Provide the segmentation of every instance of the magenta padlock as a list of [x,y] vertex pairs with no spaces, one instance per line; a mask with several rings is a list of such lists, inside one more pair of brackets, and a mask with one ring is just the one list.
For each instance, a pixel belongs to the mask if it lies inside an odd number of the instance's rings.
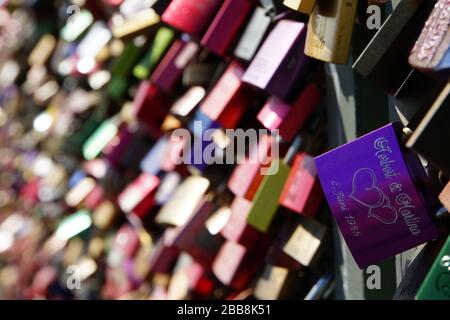
[[400,147],[399,134],[402,129],[400,123],[391,123],[356,140],[320,156],[315,159],[320,181],[331,211],[356,262],[360,268],[364,268],[438,237],[438,228],[433,219],[434,201],[429,199],[425,172],[417,155]]

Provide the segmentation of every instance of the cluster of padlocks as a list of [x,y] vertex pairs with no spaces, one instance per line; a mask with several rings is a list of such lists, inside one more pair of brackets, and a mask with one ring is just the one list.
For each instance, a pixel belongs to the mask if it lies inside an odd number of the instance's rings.
[[[232,300],[335,299],[339,273],[337,250],[341,239],[352,255],[352,263],[363,270],[425,243],[434,247],[421,278],[410,291],[415,299],[450,299],[450,241],[448,237],[450,198],[450,154],[446,145],[449,132],[450,0],[357,1],[353,0],[70,0],[0,0],[0,299],[227,299]],[[374,13],[383,23],[379,30],[368,30],[365,20]],[[386,105],[371,110],[378,97],[393,102],[390,117]],[[349,80],[362,79],[352,93],[347,92]],[[348,108],[356,99],[359,109],[350,115]],[[382,112],[385,120],[376,120]]]

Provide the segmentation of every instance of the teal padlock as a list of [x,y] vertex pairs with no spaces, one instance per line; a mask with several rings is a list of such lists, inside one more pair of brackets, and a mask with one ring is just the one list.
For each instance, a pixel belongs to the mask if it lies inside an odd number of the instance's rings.
[[422,284],[416,296],[416,300],[450,300],[450,237],[449,237],[438,255],[429,272]]

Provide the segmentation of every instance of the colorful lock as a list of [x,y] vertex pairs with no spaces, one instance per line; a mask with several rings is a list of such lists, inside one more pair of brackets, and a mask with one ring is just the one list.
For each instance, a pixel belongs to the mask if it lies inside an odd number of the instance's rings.
[[271,18],[266,14],[266,10],[260,7],[256,7],[244,31],[242,36],[239,41],[234,52],[234,56],[245,61],[249,61],[252,59],[260,45],[271,23]]
[[303,138],[299,135],[292,144],[283,160],[277,158],[272,160],[269,170],[264,173],[264,178],[259,186],[254,198],[252,207],[248,215],[247,220],[248,224],[262,232],[267,232],[274,219],[279,208],[279,199],[283,190],[290,173],[293,160],[303,142]]
[[249,66],[243,77],[243,82],[247,83],[265,91],[281,99],[287,99],[291,95],[293,90],[300,81],[307,67],[309,58],[304,55],[304,50],[306,34],[306,27],[303,23],[291,20],[281,20],[270,33]]
[[288,7],[292,9],[300,12],[306,14],[311,14],[313,10],[316,0],[284,0],[283,4]]
[[162,21],[184,32],[194,36],[199,37],[203,35],[212,19],[219,9],[221,1],[217,0],[174,0],[169,5],[162,15]]
[[206,32],[201,42],[201,44],[213,52],[219,55],[225,55],[230,47],[252,8],[252,0],[225,0],[219,11]]
[[450,73],[450,31],[448,27],[450,23],[450,17],[449,10],[450,2],[447,0],[438,0],[425,25],[413,49],[409,58],[409,63],[415,68],[424,72],[431,73],[444,81],[448,80]]
[[196,209],[196,211],[186,223],[184,226],[180,227],[174,242],[174,246],[178,248],[179,250],[187,253],[205,268],[209,268],[215,257],[222,243],[221,238],[211,235],[206,229],[205,224],[209,217],[213,212],[214,208],[214,204],[210,202],[206,198],[201,200]]
[[246,249],[244,246],[227,240],[220,249],[212,265],[212,271],[219,281],[225,285],[237,290],[241,290],[247,286],[253,279],[263,264],[263,260],[260,251],[264,248],[264,244],[261,244],[259,250],[254,251]]
[[271,169],[278,172],[273,175],[266,175],[263,179],[253,200],[253,205],[248,215],[247,223],[262,232],[267,232],[276,214],[279,205],[278,201],[290,171],[290,167],[279,159],[273,159]]
[[131,184],[126,187],[118,197],[117,202],[122,211],[126,213],[135,213],[138,217],[143,218],[153,206],[155,202],[154,197],[154,193],[155,193],[160,181],[157,177],[147,173],[143,173],[135,179]]
[[402,151],[396,132],[401,129],[400,123],[391,123],[356,140],[316,158],[316,164],[321,184],[332,213],[358,266],[363,268],[376,263],[421,244],[437,238],[438,231],[431,215],[432,209],[424,187],[424,171],[417,156],[409,151]]
[[212,120],[200,110],[198,110],[187,127],[192,131],[193,135],[189,140],[190,145],[186,145],[187,149],[183,154],[184,156],[184,162],[190,164],[191,168],[202,172],[208,168],[208,166],[214,164],[217,157],[220,155],[217,153],[220,149],[214,141],[213,136],[215,129],[219,129],[220,125],[216,122]]
[[417,300],[450,300],[450,237],[449,237],[437,257],[431,269],[420,288],[416,297]]
[[249,212],[252,207],[252,202],[243,198],[239,197],[235,197],[231,205],[231,214],[229,219],[227,223],[224,227],[220,232],[223,237],[227,240],[235,242],[240,244],[247,248],[251,248],[256,245],[259,241],[261,233],[249,225],[247,223],[247,217]]
[[139,120],[142,123],[146,126],[151,136],[156,139],[160,137],[162,133],[160,127],[169,111],[171,103],[171,97],[160,89],[154,84],[149,81],[142,81],[139,86],[133,103],[133,113]]
[[237,196],[242,197],[248,200],[252,200],[260,184],[264,177],[263,174],[268,168],[272,160],[276,143],[275,137],[271,135],[262,135],[259,140],[255,145],[250,146],[250,153],[248,157],[244,159],[241,164],[237,165],[230,178],[227,185],[231,192]]
[[244,73],[244,69],[239,63],[234,61],[228,67],[214,88],[206,97],[202,103],[200,109],[206,116],[220,124],[223,128],[232,129],[236,127],[244,113],[244,112],[252,97],[251,91],[242,83],[242,77]]
[[313,157],[305,153],[300,153],[295,159],[289,176],[280,197],[280,204],[285,207],[296,213],[310,217],[314,217],[315,216],[323,198],[323,194],[317,176],[317,172]]
[[175,32],[170,29],[166,27],[161,27],[157,32],[152,43],[150,48],[145,55],[140,61],[133,69],[133,75],[137,78],[143,80],[147,79],[151,73],[158,64],[163,57],[167,50],[170,46],[175,36]]
[[316,84],[308,84],[303,90],[295,102],[292,106],[288,105],[279,99],[274,97],[270,98],[258,114],[257,119],[267,128],[271,130],[279,129],[279,134],[286,142],[291,142],[297,133],[305,124],[317,107],[321,99],[321,92]]
[[338,0],[328,1],[318,0],[313,8],[309,20],[305,48],[305,54],[310,57],[330,63],[343,64],[347,64],[349,56],[353,30],[354,22],[357,10],[358,1],[354,0]]
[[183,73],[183,70],[186,66],[195,56],[199,49],[199,47],[196,43],[189,41],[189,37],[185,36],[180,40],[176,40],[172,45],[151,76],[151,81],[161,89],[162,91],[172,92],[181,81]]
[[156,175],[160,172],[164,156],[169,143],[169,138],[163,135],[152,147],[140,163],[140,167],[141,171],[152,175]]

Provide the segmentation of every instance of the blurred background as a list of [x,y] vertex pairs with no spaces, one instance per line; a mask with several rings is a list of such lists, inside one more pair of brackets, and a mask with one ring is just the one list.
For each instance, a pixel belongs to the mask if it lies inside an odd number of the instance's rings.
[[[314,1],[260,0],[0,0],[0,299],[227,299],[231,300],[278,299],[318,300],[339,299],[412,299],[443,243],[434,243],[424,249],[427,262],[417,261],[421,271],[407,268],[424,247],[411,249],[366,270],[358,268],[333,220],[319,183],[314,157],[398,119],[414,130],[446,84],[428,77],[408,65],[408,55],[433,7],[428,1],[347,1],[346,12],[342,0],[330,0],[336,10],[318,0],[324,11],[319,13]],[[444,173],[423,159],[437,196],[448,181]],[[229,138],[227,128],[259,133],[257,140]],[[371,41],[397,5],[397,27],[388,24],[381,36]],[[310,13],[318,19],[323,12],[330,12],[327,29],[310,23]],[[263,169],[280,168],[274,176],[263,175]],[[434,150],[426,156],[438,158],[446,153]],[[375,4],[381,9],[374,13],[366,9]],[[326,32],[327,37],[313,37],[314,33]],[[180,128],[190,139],[180,139]],[[443,195],[440,202],[449,204]]]
[[[270,95],[241,82],[240,77],[266,35],[276,10],[287,11],[280,3],[264,7],[252,1],[232,10],[242,12],[235,19],[228,38],[224,38],[215,52],[205,49],[195,28],[204,33],[222,3],[211,1],[209,15],[196,17],[195,10],[187,16],[191,35],[162,22],[160,18],[171,1],[103,0],[56,1],[46,0],[1,1],[0,26],[0,299],[253,299],[304,298],[317,283],[311,297],[331,297],[333,291],[329,247],[326,230],[330,219],[314,176],[310,188],[315,193],[310,216],[318,214],[317,221],[294,214],[281,206],[272,210],[278,214],[269,232],[262,232],[245,223],[252,200],[263,177],[245,166],[229,164],[197,165],[174,164],[170,155],[181,143],[170,138],[170,133],[177,128],[193,129],[194,119],[217,131],[213,138],[216,156],[230,145],[224,133],[224,128],[265,129],[257,117]],[[320,65],[311,62],[309,67],[311,111],[305,118],[302,148],[318,151],[324,146],[324,107],[318,107],[323,77]],[[307,252],[286,254],[283,249],[293,236],[306,238],[301,246],[310,248]],[[290,86],[287,101],[294,101],[307,83],[303,81]],[[260,27],[258,39],[248,38],[251,17],[254,29]],[[290,11],[293,21],[307,21],[304,16]],[[291,145],[281,140],[281,159]],[[209,94],[209,107],[199,111],[199,106]],[[312,161],[310,156],[303,155],[297,162]],[[220,115],[212,116],[214,107],[222,110]],[[291,125],[295,133],[302,123]],[[239,45],[247,27],[247,38]]]

